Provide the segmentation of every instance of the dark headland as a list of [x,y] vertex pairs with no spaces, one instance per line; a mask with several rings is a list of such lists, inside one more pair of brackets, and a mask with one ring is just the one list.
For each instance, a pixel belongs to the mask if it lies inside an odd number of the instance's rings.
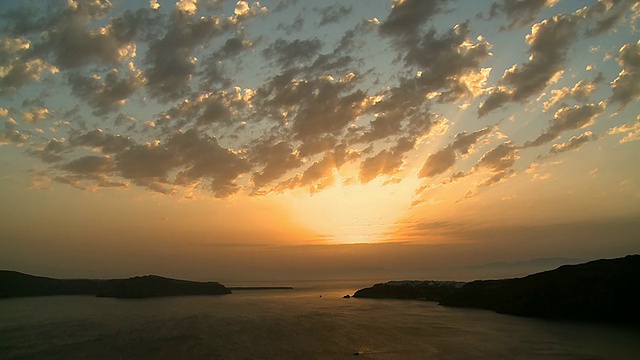
[[130,298],[144,298],[170,296],[203,295],[216,295],[231,294],[231,291],[223,285],[217,282],[200,282],[172,279],[151,275],[146,276],[140,276],[114,282],[113,286],[110,286],[95,294],[99,297]]
[[199,282],[173,279],[151,275],[134,277],[126,279],[95,280],[91,279],[57,279],[30,275],[12,271],[0,270],[0,298],[61,295],[91,295],[101,297],[126,298],[141,298],[194,295],[217,295],[230,294],[231,290],[216,282]]
[[476,308],[492,310],[500,313],[521,316],[557,319],[635,323],[640,325],[640,292],[636,290],[640,285],[640,255],[630,255],[623,258],[598,260],[576,265],[565,265],[553,270],[537,273],[521,278],[494,280],[478,280],[466,283],[441,281],[394,281],[355,291],[354,298],[378,298],[419,299],[437,302],[444,306]]

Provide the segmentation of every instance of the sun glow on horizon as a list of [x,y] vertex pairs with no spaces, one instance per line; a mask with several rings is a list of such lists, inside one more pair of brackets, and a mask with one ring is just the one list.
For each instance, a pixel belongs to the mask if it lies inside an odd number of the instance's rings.
[[289,208],[296,221],[320,235],[321,242],[331,244],[348,244],[379,243],[394,240],[388,237],[398,219],[404,214],[414,195],[413,185],[406,182],[420,183],[416,176],[405,178],[401,183],[388,183],[384,185],[385,179],[377,178],[365,184],[353,183],[348,176],[341,175],[338,171],[334,171],[334,184],[316,193],[311,194],[304,189],[278,195],[285,207]]

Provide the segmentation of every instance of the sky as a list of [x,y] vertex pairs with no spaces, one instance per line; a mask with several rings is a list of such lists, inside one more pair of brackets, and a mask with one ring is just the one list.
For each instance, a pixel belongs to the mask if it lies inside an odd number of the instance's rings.
[[199,280],[240,281],[377,278],[468,279],[521,275],[567,263],[640,253],[640,239],[640,2],[625,0],[574,1],[570,0],[457,0],[251,1],[191,0],[169,1],[70,0],[66,1],[1,1],[0,6],[0,268],[56,277],[122,277],[152,274]]

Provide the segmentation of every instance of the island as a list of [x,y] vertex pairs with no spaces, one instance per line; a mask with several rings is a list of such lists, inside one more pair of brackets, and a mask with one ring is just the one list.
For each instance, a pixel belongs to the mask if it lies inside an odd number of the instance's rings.
[[199,282],[173,279],[152,275],[140,276],[113,282],[110,286],[104,288],[95,295],[101,297],[128,298],[143,298],[173,296],[200,295],[216,295],[231,294],[231,291],[223,285],[217,282]]
[[218,295],[231,294],[231,290],[216,282],[200,282],[174,279],[151,275],[134,277],[126,279],[111,279],[107,280],[89,279],[57,279],[26,274],[14,271],[0,270],[0,298],[63,295],[88,295],[101,297],[124,298],[141,298],[194,295]]
[[383,298],[406,299],[414,299],[432,301],[439,301],[444,297],[455,291],[464,285],[464,282],[450,281],[431,281],[406,280],[404,281],[391,281],[384,283],[380,283],[368,288],[361,289],[355,292],[353,297],[360,298]]
[[637,306],[640,302],[640,293],[636,290],[640,282],[640,255],[630,255],[622,258],[596,260],[582,264],[561,266],[556,269],[534,274],[520,278],[493,280],[478,280],[466,283],[429,281],[393,281],[356,291],[354,298],[384,298],[424,300],[435,301],[444,306],[476,308],[492,310],[500,313],[521,316],[555,319],[640,323],[640,311]]

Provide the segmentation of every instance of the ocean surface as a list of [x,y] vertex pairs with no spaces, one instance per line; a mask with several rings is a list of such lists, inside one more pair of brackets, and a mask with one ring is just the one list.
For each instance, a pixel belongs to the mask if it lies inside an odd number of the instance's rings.
[[307,282],[270,285],[295,285],[295,290],[237,291],[232,295],[160,298],[137,300],[98,298],[87,296],[64,296],[6,299],[0,299],[0,359],[360,359],[640,359],[640,327],[540,320],[496,314],[490,311],[441,307],[434,302],[341,298],[373,283],[339,282],[330,283]]

